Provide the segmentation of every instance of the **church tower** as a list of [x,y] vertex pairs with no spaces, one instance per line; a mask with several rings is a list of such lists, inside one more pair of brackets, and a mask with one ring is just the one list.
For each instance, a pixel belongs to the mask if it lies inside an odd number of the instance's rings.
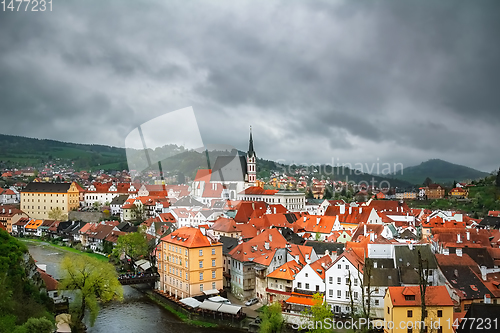
[[250,125],[250,131],[249,148],[247,154],[247,166],[248,184],[249,182],[251,186],[254,186],[256,181],[256,155],[253,146],[252,130]]

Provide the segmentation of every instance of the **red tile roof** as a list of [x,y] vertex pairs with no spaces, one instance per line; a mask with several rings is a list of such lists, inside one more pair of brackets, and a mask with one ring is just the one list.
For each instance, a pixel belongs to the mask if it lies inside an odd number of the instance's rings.
[[[420,287],[418,286],[406,286],[404,287],[388,287],[388,291],[393,306],[421,306]],[[427,306],[453,306],[453,302],[450,297],[446,288],[446,286],[427,286],[425,296],[425,301]],[[415,295],[415,300],[405,300],[405,295]]]
[[172,244],[180,245],[184,247],[191,248],[207,247],[213,245],[221,245],[221,243],[211,243],[207,236],[203,235],[201,231],[197,228],[189,227],[183,227],[176,230],[170,234],[162,238],[161,240]]

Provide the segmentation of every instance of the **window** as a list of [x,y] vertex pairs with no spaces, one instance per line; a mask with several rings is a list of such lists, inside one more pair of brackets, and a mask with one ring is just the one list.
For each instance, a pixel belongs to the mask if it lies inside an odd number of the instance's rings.
[[374,302],[374,303],[377,307],[379,305],[379,301],[377,298]]
[[345,269],[348,270],[349,270],[349,265],[345,265]]
[[443,331],[442,327],[441,325],[438,329],[438,333],[442,333]]
[[348,299],[349,299],[349,291],[346,291],[345,294],[345,298]]
[[407,333],[412,333],[413,331],[413,329],[412,328],[408,328],[407,331]]
[[212,259],[212,267],[215,267],[216,265],[216,260],[214,259]]
[[200,284],[200,292],[204,291],[203,290],[203,284]]
[[338,264],[338,268],[340,271],[341,268],[341,264]]
[[349,278],[346,278],[345,280],[345,284],[348,285],[349,285]]
[[215,279],[216,277],[216,271],[212,271],[212,279]]
[[203,262],[201,259],[199,262],[199,268],[203,268]]
[[329,297],[333,297],[333,289],[330,289],[329,292]]
[[358,298],[358,292],[354,292],[354,299],[357,300]]
[[329,283],[332,284],[333,284],[333,277],[329,277]]
[[309,287],[309,283],[306,283],[305,286],[305,287],[308,291]]
[[337,290],[337,298],[341,298],[341,290]]
[[387,314],[390,314],[390,309],[391,308],[387,307]]
[[188,253],[188,250],[186,248],[185,250],[185,254],[187,257]]
[[212,255],[213,255],[217,254],[215,253],[215,249],[212,249]]
[[337,284],[341,284],[341,277],[338,277],[337,280]]
[[408,300],[406,301],[411,300],[415,300],[415,295],[405,295],[405,300]]
[[216,283],[214,282],[212,282],[212,289],[216,289]]
[[305,277],[307,278],[308,277],[308,273],[305,273]]
[[297,288],[299,288],[299,290],[302,286],[301,282],[298,282],[297,284]]
[[200,281],[203,280],[203,272],[201,272],[200,274],[199,272],[199,277]]
[[188,273],[187,272],[185,273],[186,279],[187,281],[188,279]]
[[354,286],[357,286],[358,284],[358,279],[356,278],[354,278]]
[[408,318],[413,317],[413,313],[412,310],[407,310],[407,317],[410,317]]
[[199,250],[199,256],[203,256],[203,250]]
[[437,317],[442,317],[442,310],[438,310],[437,313]]

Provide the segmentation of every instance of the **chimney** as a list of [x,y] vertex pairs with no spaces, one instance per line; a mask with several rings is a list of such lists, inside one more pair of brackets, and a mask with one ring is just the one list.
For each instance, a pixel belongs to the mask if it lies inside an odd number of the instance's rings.
[[487,281],[487,267],[485,266],[480,266],[481,276],[481,277],[483,281]]
[[375,236],[374,232],[370,232],[370,241],[373,242],[374,242],[375,238],[374,236]]
[[268,250],[269,250],[269,242],[266,241],[264,244],[265,249]]
[[458,257],[462,257],[462,249],[461,248],[457,248],[456,250],[456,254]]
[[461,236],[459,232],[457,235],[457,243],[461,243]]
[[341,204],[343,205],[340,205],[340,213],[341,215],[345,214],[345,204]]
[[269,242],[272,242],[272,234],[269,233]]
[[299,256],[300,255],[296,255],[295,254],[294,259],[296,263],[300,263]]
[[353,207],[349,206],[349,215],[353,214],[352,213],[352,208]]
[[359,214],[362,214],[362,208],[360,205],[359,210]]
[[466,238],[469,242],[470,238],[470,233],[468,230],[466,233]]
[[310,262],[309,254],[305,254],[305,260],[308,265]]
[[489,294],[485,294],[484,297],[484,304],[491,304],[491,295]]
[[316,219],[316,224],[319,224],[321,220],[320,216],[319,218],[318,216]]
[[364,231],[363,236],[366,236],[367,232],[367,227],[365,223],[364,226]]
[[274,207],[274,214],[276,214],[276,207]]
[[304,216],[303,219],[304,222],[306,222],[306,218],[308,217]]
[[450,249],[446,248],[444,249],[443,250],[443,254],[445,255],[449,255],[449,250]]

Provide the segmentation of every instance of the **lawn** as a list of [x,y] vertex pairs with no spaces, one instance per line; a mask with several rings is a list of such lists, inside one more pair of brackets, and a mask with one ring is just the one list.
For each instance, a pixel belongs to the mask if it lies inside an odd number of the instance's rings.
[[76,249],[69,247],[57,245],[44,241],[37,239],[27,239],[19,238],[21,241],[26,242],[36,242],[45,244],[52,247],[71,252],[84,255],[103,261],[108,262],[109,258],[99,254],[93,253],[88,253],[84,251],[80,251]]

